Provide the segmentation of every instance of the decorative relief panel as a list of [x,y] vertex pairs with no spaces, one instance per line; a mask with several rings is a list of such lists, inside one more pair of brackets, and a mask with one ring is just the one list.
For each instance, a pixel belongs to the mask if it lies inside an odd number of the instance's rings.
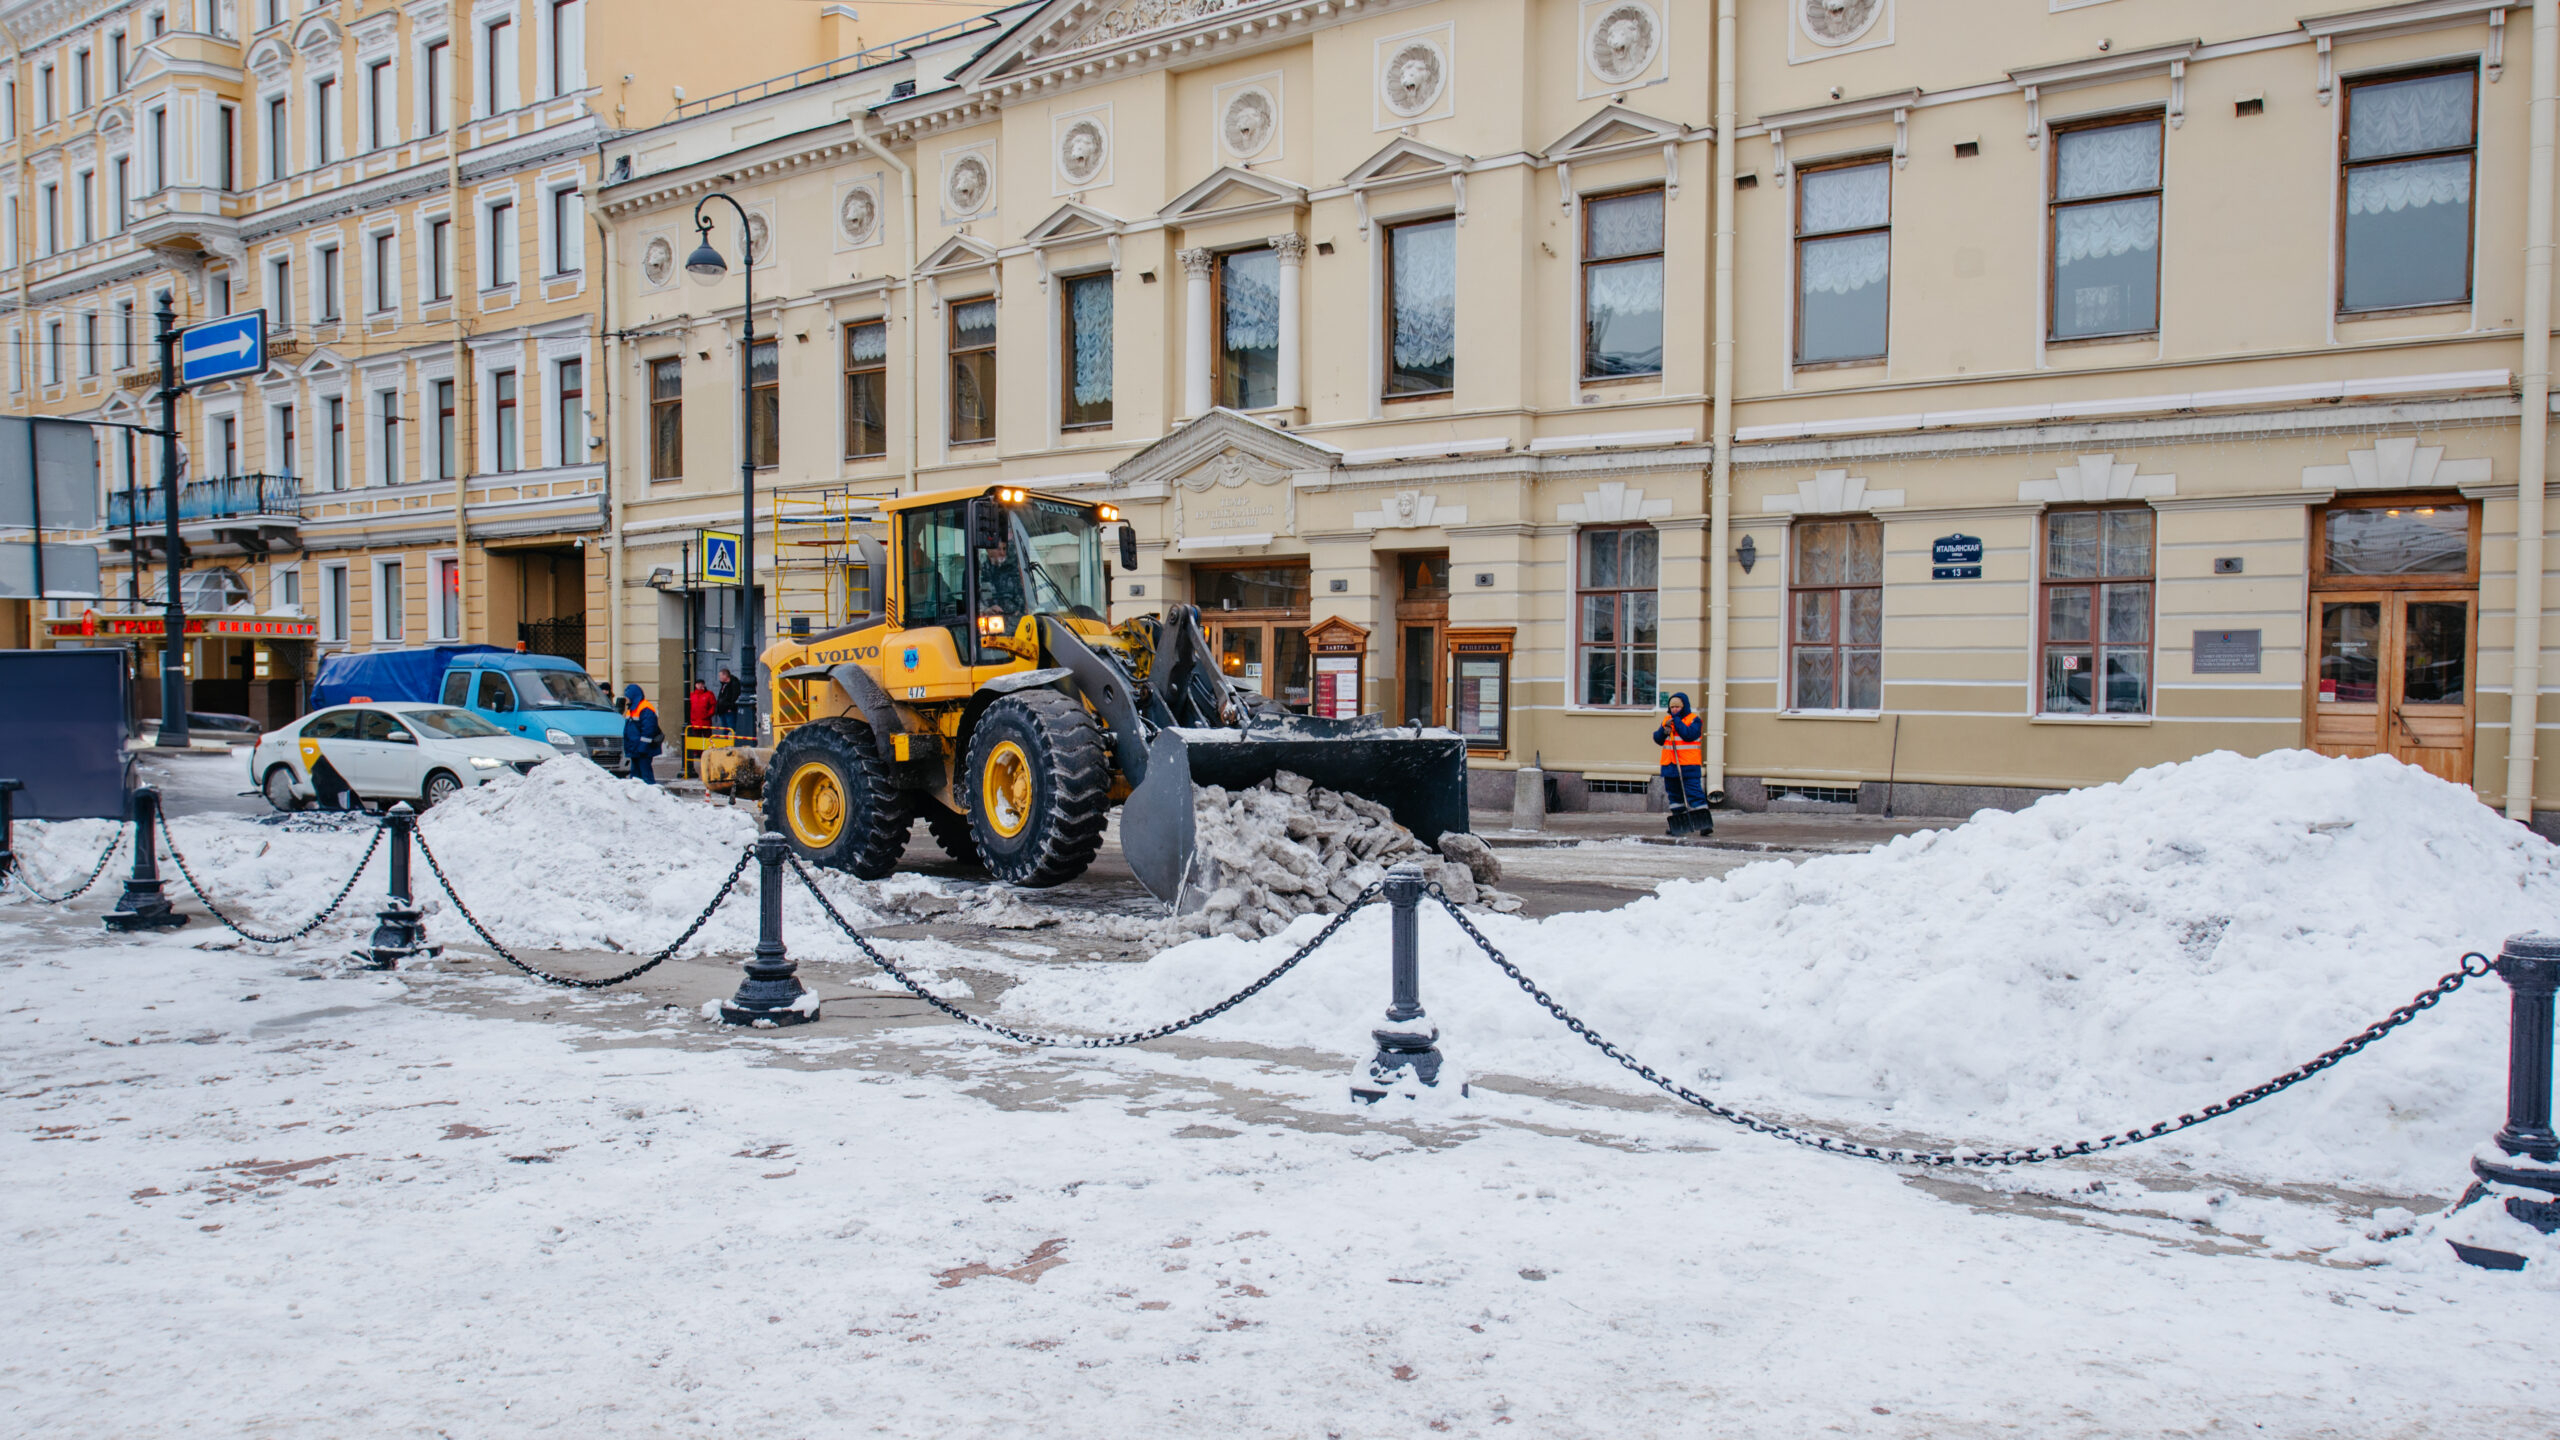
[[835,249],[839,252],[868,248],[882,243],[883,186],[881,176],[875,175],[838,184],[834,196],[836,238]]
[[1376,74],[1375,130],[1392,130],[1453,114],[1453,79],[1454,27],[1444,25],[1375,41]]
[[1254,544],[1269,536],[1295,533],[1295,487],[1289,484],[1290,471],[1231,446],[1174,481],[1173,534],[1178,542],[1202,543],[1222,539]]
[[1652,0],[1583,0],[1580,12],[1581,36],[1581,99],[1615,94],[1661,82],[1667,78],[1666,21]]
[[677,266],[677,261],[672,240],[663,234],[649,238],[642,248],[640,263],[641,274],[645,284],[654,289],[666,289],[674,285]]
[[945,223],[957,223],[990,213],[994,181],[991,156],[983,148],[950,151],[943,157],[942,204]]
[[1894,0],[1790,0],[1794,20],[1789,37],[1791,64],[1888,45],[1894,38]]
[[1211,100],[1216,152],[1225,160],[1239,164],[1275,161],[1284,157],[1281,136],[1281,108],[1282,76],[1276,71],[1215,87]]
[[1052,195],[1065,196],[1111,184],[1111,106],[1105,105],[1054,116],[1052,120],[1054,166]]
[[2414,437],[2378,437],[2370,449],[2348,452],[2346,465],[2304,466],[2300,482],[2305,489],[2360,490],[2401,490],[2488,484],[2493,482],[2492,461],[2484,458],[2446,461],[2442,446],[2421,446]]
[[1442,505],[1435,496],[1417,489],[1406,489],[1397,492],[1376,510],[1354,512],[1352,522],[1355,527],[1376,531],[1465,524],[1469,515],[1467,505]]

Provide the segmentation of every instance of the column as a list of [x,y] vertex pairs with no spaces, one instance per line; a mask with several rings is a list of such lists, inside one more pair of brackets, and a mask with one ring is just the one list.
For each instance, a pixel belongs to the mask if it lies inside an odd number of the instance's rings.
[[1270,238],[1268,244],[1278,252],[1278,407],[1295,412],[1301,405],[1300,303],[1302,264],[1307,244],[1302,236],[1294,232]]
[[1183,418],[1197,418],[1211,409],[1213,348],[1215,332],[1211,280],[1215,257],[1208,249],[1186,249],[1177,253],[1186,276],[1186,350],[1183,358],[1184,374]]

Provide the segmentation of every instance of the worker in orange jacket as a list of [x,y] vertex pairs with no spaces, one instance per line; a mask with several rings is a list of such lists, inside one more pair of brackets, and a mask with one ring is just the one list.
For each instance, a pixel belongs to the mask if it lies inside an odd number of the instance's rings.
[[663,732],[654,704],[646,699],[642,688],[635,683],[627,685],[625,691],[623,751],[632,778],[655,786],[654,762],[660,750]]
[[1703,723],[1691,710],[1688,695],[1677,691],[1668,697],[1664,721],[1652,734],[1659,747],[1665,798],[1671,810],[1667,830],[1672,834],[1712,834],[1713,824],[1703,777]]

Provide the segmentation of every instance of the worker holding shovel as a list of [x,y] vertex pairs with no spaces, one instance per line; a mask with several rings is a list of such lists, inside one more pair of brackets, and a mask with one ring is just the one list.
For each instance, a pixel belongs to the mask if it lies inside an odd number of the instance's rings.
[[1676,691],[1668,697],[1664,722],[1652,734],[1659,747],[1664,794],[1670,810],[1667,830],[1672,836],[1713,834],[1713,823],[1703,779],[1703,723],[1691,710],[1688,695]]

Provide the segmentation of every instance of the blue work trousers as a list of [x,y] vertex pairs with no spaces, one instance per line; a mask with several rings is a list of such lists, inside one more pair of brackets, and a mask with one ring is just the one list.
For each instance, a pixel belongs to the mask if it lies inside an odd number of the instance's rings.
[[1702,766],[1666,764],[1660,767],[1666,801],[1672,809],[1686,808],[1705,809],[1709,803],[1703,780]]

